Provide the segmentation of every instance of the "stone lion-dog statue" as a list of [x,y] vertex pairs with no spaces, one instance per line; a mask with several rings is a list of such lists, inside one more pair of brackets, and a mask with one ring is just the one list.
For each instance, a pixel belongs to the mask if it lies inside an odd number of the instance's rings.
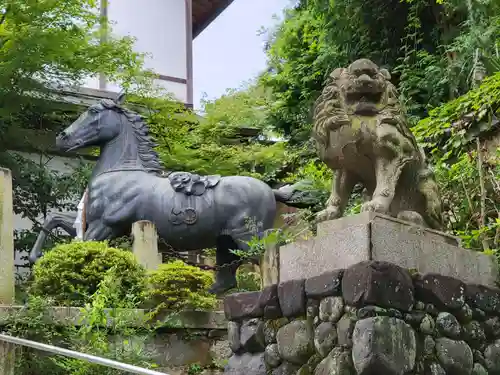
[[346,68],[334,69],[314,107],[313,138],[316,142],[320,159],[335,172],[331,194],[324,210],[318,213],[317,221],[333,220],[342,216],[354,187],[358,183],[363,184],[365,198],[360,210],[382,213],[423,226],[438,230],[442,229],[442,213],[440,197],[433,173],[427,166],[425,155],[409,128],[405,114],[399,101],[396,88],[390,81],[390,73],[367,59],[359,59]]

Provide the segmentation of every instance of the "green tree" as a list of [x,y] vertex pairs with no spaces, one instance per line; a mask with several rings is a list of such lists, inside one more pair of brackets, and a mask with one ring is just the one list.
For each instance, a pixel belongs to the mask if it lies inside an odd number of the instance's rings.
[[[143,56],[133,51],[133,39],[111,36],[102,39],[104,29],[110,29],[107,19],[101,17],[98,7],[100,2],[93,0],[70,0],[66,1],[46,0],[2,0],[0,7],[0,149],[7,150],[15,143],[23,147],[30,143],[42,156],[53,141],[45,142],[43,137],[49,131],[56,131],[69,124],[82,109],[60,103],[52,95],[54,89],[78,87],[88,78],[103,74],[111,81],[140,92],[149,91],[151,74],[143,70]],[[50,208],[61,208],[66,205],[65,201],[74,193],[81,194],[84,180],[79,172],[70,177],[49,171],[46,167],[46,158],[35,161],[3,151],[0,155],[0,164],[12,169],[15,195],[14,206],[15,212],[33,220],[45,215]],[[26,240],[26,233],[18,234],[18,247],[30,247],[33,238]]]
[[170,170],[185,170],[202,174],[249,175],[263,179],[268,182],[276,182],[278,176],[288,169],[295,159],[297,154],[287,148],[283,141],[272,141],[280,136],[272,131],[267,120],[271,104],[270,90],[251,84],[236,90],[229,90],[225,95],[215,100],[204,100],[203,115],[198,115],[184,109],[181,105],[161,98],[141,97],[131,98],[131,102],[139,104],[146,108],[144,114],[158,145],[157,150],[166,168]]

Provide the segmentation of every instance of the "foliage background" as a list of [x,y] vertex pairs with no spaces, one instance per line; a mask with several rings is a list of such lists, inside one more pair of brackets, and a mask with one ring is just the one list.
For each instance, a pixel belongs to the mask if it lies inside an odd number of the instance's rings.
[[[251,175],[276,185],[307,179],[323,193],[318,195],[318,207],[327,198],[332,175],[317,158],[309,138],[311,126],[311,109],[328,75],[334,68],[347,65],[356,58],[367,57],[390,70],[419,142],[424,146],[435,169],[443,196],[449,232],[464,237],[468,246],[477,249],[496,248],[498,244],[498,168],[484,152],[496,149],[486,145],[497,127],[499,69],[500,5],[496,0],[377,0],[370,2],[359,0],[300,0],[292,2],[275,26],[265,31],[268,66],[262,74],[215,100],[204,102],[201,116],[164,96],[154,97],[155,91],[151,85],[152,74],[143,69],[143,55],[132,52],[132,39],[112,37],[101,43],[101,30],[112,28],[96,11],[96,3],[91,0],[70,0],[65,2],[28,0],[24,2],[4,1],[4,14],[0,19],[0,47],[2,51],[0,69],[0,142],[5,150],[13,138],[29,139],[21,134],[27,131],[32,135],[57,131],[84,109],[55,102],[49,98],[50,89],[80,84],[85,77],[103,73],[129,90],[129,105],[140,105],[158,144],[158,151],[167,169],[191,171],[204,174]],[[46,158],[35,161],[3,152],[0,156],[0,163],[13,170],[15,189],[15,212],[35,222],[35,229],[51,209],[73,209],[86,184],[89,168],[85,164],[71,176],[57,174],[46,169]],[[34,231],[30,229],[16,235],[16,250],[29,249],[34,241]],[[45,156],[50,150],[50,145],[33,143],[29,146]],[[350,213],[359,210],[359,190],[351,203]],[[43,95],[30,95],[35,91]]]

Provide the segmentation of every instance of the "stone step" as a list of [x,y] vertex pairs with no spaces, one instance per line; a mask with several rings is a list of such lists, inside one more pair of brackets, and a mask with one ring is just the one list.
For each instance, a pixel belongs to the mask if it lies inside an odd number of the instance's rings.
[[280,248],[280,282],[312,277],[334,269],[347,268],[362,261],[371,260],[387,261],[408,269],[413,269],[421,273],[436,273],[457,278],[465,282],[494,286],[498,275],[498,268],[493,256],[461,248],[459,240],[451,235],[413,225],[409,223],[383,215],[374,213],[359,214],[319,224],[317,236],[311,239],[288,244]]

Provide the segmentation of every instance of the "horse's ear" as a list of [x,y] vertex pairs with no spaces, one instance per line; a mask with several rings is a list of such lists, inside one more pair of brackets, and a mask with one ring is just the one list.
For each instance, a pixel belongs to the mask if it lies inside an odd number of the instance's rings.
[[116,104],[121,105],[125,102],[126,95],[123,91],[122,94],[121,92],[115,101]]

